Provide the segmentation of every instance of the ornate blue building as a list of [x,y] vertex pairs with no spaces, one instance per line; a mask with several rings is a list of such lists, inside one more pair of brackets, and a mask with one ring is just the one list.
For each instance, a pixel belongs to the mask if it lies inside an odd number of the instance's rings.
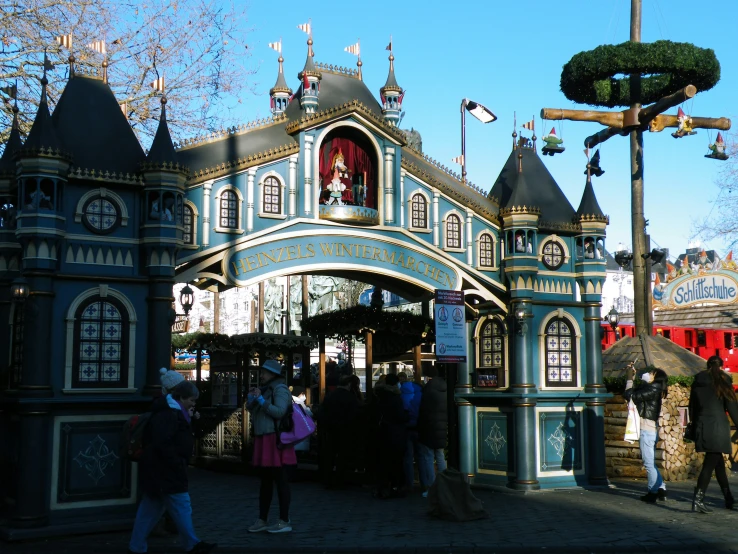
[[[130,520],[136,504],[136,466],[119,458],[119,431],[127,417],[144,409],[159,386],[159,368],[169,366],[173,283],[187,281],[211,290],[250,285],[275,276],[305,274],[349,276],[419,302],[430,299],[435,289],[464,290],[469,341],[467,363],[459,366],[455,387],[461,469],[479,484],[506,485],[520,489],[605,483],[602,370],[600,354],[599,303],[605,273],[604,242],[606,221],[587,180],[578,210],[573,208],[539,158],[534,141],[517,141],[489,193],[468,183],[409,144],[408,135],[398,128],[404,93],[395,76],[391,53],[389,73],[378,102],[357,71],[314,62],[311,38],[296,93],[287,85],[280,55],[278,79],[269,94],[273,117],[174,146],[167,127],[166,100],[162,99],[160,124],[149,153],[144,152],[104,78],[73,72],[52,115],[43,94],[33,126],[24,143],[15,124],[0,162],[0,336],[8,338],[0,342],[0,471],[6,476],[1,489],[5,536],[24,537],[25,528],[59,529],[92,519],[109,528]],[[31,293],[25,302],[11,298],[11,285],[26,281]]]

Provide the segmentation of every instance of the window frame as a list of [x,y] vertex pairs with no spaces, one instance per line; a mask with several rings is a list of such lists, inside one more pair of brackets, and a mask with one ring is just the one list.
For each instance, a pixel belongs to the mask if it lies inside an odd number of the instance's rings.
[[[285,196],[286,184],[283,176],[273,171],[271,171],[262,176],[258,184],[259,190],[259,208],[258,217],[268,219],[286,219],[285,206]],[[277,213],[265,211],[265,191],[268,179],[273,179],[277,182],[278,190],[279,209]]]
[[[183,248],[190,249],[199,249],[198,236],[198,232],[199,212],[195,204],[185,198],[183,208],[183,218],[182,222],[183,234]],[[191,232],[192,242],[188,243],[184,241],[185,230],[184,215],[189,208],[192,214]]]
[[[551,271],[557,271],[563,267],[568,258],[566,249],[560,241],[552,238],[548,238],[541,244],[541,262],[545,268]],[[546,263],[545,258],[546,254],[545,252],[546,246],[550,244],[557,247],[560,249],[560,255],[561,259],[559,263],[555,265]],[[550,256],[554,256],[553,252]]]
[[[115,202],[108,198],[99,195],[88,199],[84,204],[82,208],[82,223],[89,231],[99,235],[106,235],[115,231],[121,224],[121,213],[119,205]],[[115,221],[112,226],[106,229],[99,229],[95,227],[90,223],[87,211],[88,208],[94,201],[107,202],[114,207],[115,213]]]
[[[116,193],[109,189],[101,187],[89,191],[80,197],[76,206],[74,219],[76,223],[82,223],[88,230],[89,228],[85,223],[85,208],[90,201],[98,197],[106,200],[110,202],[116,207],[118,215],[118,221],[112,230],[121,227],[127,227],[129,218],[127,207],[122,198]],[[106,234],[111,231],[105,231],[101,233],[97,231],[91,230],[97,234]]]
[[[476,371],[475,374],[475,387],[484,390],[499,390],[508,388],[508,353],[507,327],[501,317],[490,316],[483,319],[479,324],[476,331],[477,345]],[[485,328],[491,327],[499,330],[499,336],[501,339],[501,362],[499,366],[489,365],[483,365],[483,358],[485,354],[484,337]],[[497,385],[480,385],[482,375],[494,375],[496,379]],[[494,355],[494,338],[496,335],[494,333],[490,335],[491,339],[491,344],[490,353]]]
[[[540,353],[541,388],[549,390],[583,390],[581,374],[581,363],[582,359],[580,350],[581,342],[581,331],[575,319],[568,313],[562,310],[560,310],[549,315],[543,319],[539,333],[540,341],[539,351]],[[572,358],[571,367],[573,375],[572,383],[556,384],[562,381],[555,382],[549,380],[549,347],[548,340],[550,336],[547,330],[553,321],[564,321],[570,329],[571,347],[569,351]]]
[[[244,202],[243,195],[239,189],[234,185],[226,184],[219,189],[213,200],[214,204],[212,213],[215,213],[216,223],[214,230],[215,232],[233,234],[244,234],[243,221],[245,216],[244,211]],[[221,226],[221,206],[222,196],[227,192],[235,193],[237,206],[236,207],[236,228],[224,227]]]
[[[476,246],[477,261],[476,268],[483,271],[497,270],[497,251],[496,253],[497,242],[494,236],[490,231],[484,230],[479,233],[477,237]],[[482,265],[482,243],[485,236],[490,238],[490,247],[491,265]]]
[[[417,190],[410,194],[408,201],[408,229],[412,231],[429,231],[430,227],[429,223],[430,219],[430,209],[429,211],[430,204],[429,197],[420,190]],[[414,201],[417,196],[424,202],[424,226],[418,226],[414,225]]]
[[[443,251],[462,253],[466,252],[466,248],[464,248],[465,242],[465,225],[464,218],[455,210],[451,210],[445,214],[442,220],[443,226]],[[450,217],[456,218],[459,226],[458,233],[459,235],[458,240],[459,246],[449,246],[449,231],[448,227]]]

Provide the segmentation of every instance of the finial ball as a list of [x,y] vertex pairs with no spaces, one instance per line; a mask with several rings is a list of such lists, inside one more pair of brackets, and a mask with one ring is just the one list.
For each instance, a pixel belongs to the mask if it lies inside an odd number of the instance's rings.
[[166,104],[168,100],[167,100],[166,96],[163,95],[161,98],[161,104],[164,105]]
[[395,61],[393,60],[395,59],[393,54],[391,53],[389,57],[390,62],[391,61]]
[[309,38],[307,42],[308,45],[311,46],[313,45],[313,41],[312,38]]

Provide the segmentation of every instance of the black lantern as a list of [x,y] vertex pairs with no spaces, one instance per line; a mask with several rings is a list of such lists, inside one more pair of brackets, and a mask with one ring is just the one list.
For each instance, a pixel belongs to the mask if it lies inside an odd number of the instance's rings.
[[632,254],[631,254],[625,250],[623,250],[615,253],[614,259],[619,266],[623,268],[627,268],[632,260]]
[[11,296],[13,301],[21,303],[24,302],[29,295],[30,291],[28,283],[23,277],[18,277],[12,282],[11,287]]
[[615,307],[613,306],[606,316],[606,318],[614,333],[617,339],[617,328],[619,321],[619,314]]
[[527,328],[526,319],[528,315],[527,311],[524,305],[520,305],[515,309],[514,314],[515,319],[517,324],[517,330],[518,334],[523,335],[527,332]]
[[184,311],[187,316],[194,303],[194,293],[189,284],[185,284],[187,285],[181,290],[180,295],[180,302]]
[[658,264],[662,262],[666,255],[666,250],[653,248],[650,253],[644,254],[642,255],[644,259],[650,258],[653,264]]

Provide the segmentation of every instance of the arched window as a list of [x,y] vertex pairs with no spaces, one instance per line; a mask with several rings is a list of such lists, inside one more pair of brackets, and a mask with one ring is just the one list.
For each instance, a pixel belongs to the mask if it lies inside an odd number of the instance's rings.
[[183,226],[184,230],[183,237],[183,241],[185,245],[194,245],[194,214],[193,210],[191,206],[185,204],[183,208]]
[[555,317],[547,324],[545,336],[546,368],[545,382],[547,387],[577,387],[577,380],[575,345],[575,337],[571,323],[567,319],[560,317]]
[[238,228],[239,215],[238,212],[238,199],[234,191],[230,190],[226,190],[222,192],[220,200],[220,228],[233,229]]
[[495,260],[494,259],[494,242],[492,236],[487,233],[483,233],[479,239],[479,267],[494,267]]
[[270,176],[265,179],[263,183],[263,207],[262,212],[266,214],[280,215],[282,210],[281,201],[280,181],[275,177]]
[[112,231],[120,221],[119,212],[116,204],[108,199],[97,196],[87,202],[83,208],[83,222],[90,230],[96,233],[107,233]]
[[452,248],[459,249],[462,247],[461,224],[460,218],[454,214],[447,215],[446,224],[446,248]]
[[480,335],[479,364],[479,369],[477,377],[477,387],[505,387],[505,338],[502,323],[496,319],[489,319],[483,326]]
[[119,388],[127,386],[128,382],[129,323],[127,311],[118,300],[110,296],[103,297],[95,296],[82,303],[76,311],[75,320],[75,346],[72,380],[72,386],[80,388],[100,388],[104,387]]
[[411,220],[411,226],[414,228],[426,229],[428,218],[427,202],[424,196],[418,193],[412,196],[411,203],[411,209],[412,213]]
[[562,246],[558,241],[550,240],[543,244],[542,254],[543,252],[542,261],[544,266],[551,270],[557,270],[563,265],[565,258],[565,254]]

